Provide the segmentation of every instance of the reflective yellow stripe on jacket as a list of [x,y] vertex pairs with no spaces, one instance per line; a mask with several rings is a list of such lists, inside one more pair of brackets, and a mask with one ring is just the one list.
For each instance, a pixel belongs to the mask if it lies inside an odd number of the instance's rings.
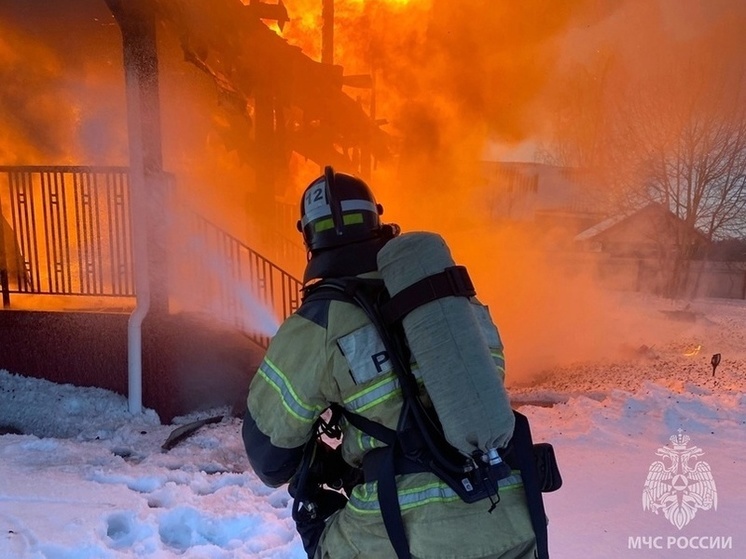
[[493,359],[497,367],[499,372],[504,380],[505,374],[505,359],[503,350],[490,348],[490,352]]
[[[374,407],[387,401],[392,398],[401,396],[400,382],[395,373],[389,373],[371,386],[353,394],[343,401],[344,407],[350,411],[359,414],[370,410]],[[382,442],[355,428],[357,445],[360,450],[365,451],[386,446]],[[421,379],[420,372],[415,363],[412,363],[412,371],[421,389],[424,383]]]
[[356,393],[345,399],[343,403],[346,408],[355,413],[361,413],[383,402],[396,395],[401,395],[400,383],[395,374],[390,373],[377,382],[361,391]]
[[281,401],[286,410],[295,418],[304,423],[310,423],[314,422],[324,408],[316,406],[312,406],[302,401],[297,395],[290,382],[278,367],[275,366],[266,356],[258,370],[258,374],[262,378],[280,395]]
[[[402,511],[414,508],[434,502],[449,502],[461,500],[455,491],[442,481],[435,481],[405,489],[399,489],[398,494],[399,506]],[[356,512],[364,514],[377,513],[381,510],[378,495],[377,481],[362,484],[354,488],[347,506]],[[498,481],[499,490],[508,490],[522,486],[522,481],[519,471],[514,471],[512,475]]]

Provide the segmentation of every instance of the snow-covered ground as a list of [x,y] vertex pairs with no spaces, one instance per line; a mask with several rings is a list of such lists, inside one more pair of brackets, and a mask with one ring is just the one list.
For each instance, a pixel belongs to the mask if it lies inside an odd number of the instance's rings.
[[[679,308],[649,299],[643,302],[651,321],[661,320],[661,336],[623,348],[622,356],[606,362],[582,362],[547,371],[533,386],[511,386],[513,399],[531,419],[535,439],[554,443],[565,484],[560,491],[546,495],[552,558],[670,557],[675,558],[740,558],[746,556],[746,487],[742,473],[746,458],[746,302],[709,300]],[[186,559],[301,558],[305,556],[294,530],[286,489],[267,489],[249,471],[240,436],[240,421],[223,410],[178,419],[182,423],[215,415],[226,416],[217,424],[208,424],[167,452],[160,448],[175,425],[161,425],[153,411],[133,419],[126,411],[126,399],[103,390],[76,388],[23,377],[23,371],[0,371],[0,425],[12,426],[21,433],[0,435],[0,559],[182,558]],[[678,527],[662,513],[643,509],[643,489],[654,463],[667,452],[683,458],[695,445],[704,452],[689,459],[690,467],[702,460],[708,464],[715,490],[689,515],[679,506]],[[672,482],[679,492],[696,499],[709,475],[684,472]],[[677,449],[669,439],[680,432],[691,438]],[[713,376],[711,358],[717,352],[723,357]]]

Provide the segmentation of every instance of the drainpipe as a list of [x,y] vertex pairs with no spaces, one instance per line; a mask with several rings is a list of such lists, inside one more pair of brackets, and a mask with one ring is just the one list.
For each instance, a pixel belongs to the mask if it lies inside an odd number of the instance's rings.
[[150,296],[148,282],[137,282],[138,278],[143,272],[138,272],[139,264],[143,259],[135,257],[135,281],[137,292],[135,309],[130,316],[128,323],[128,408],[131,414],[136,415],[142,413],[142,326],[143,320],[147,314],[150,306]]
[[139,81],[134,70],[126,68],[126,81],[128,124],[130,159],[130,173],[129,177],[131,225],[133,249],[136,304],[128,322],[128,408],[131,414],[140,414],[142,410],[142,323],[150,308],[150,285],[148,272],[147,217],[148,208],[141,135],[140,118]]
[[125,4],[123,0],[106,0],[119,25],[123,40],[123,59],[127,113],[128,144],[130,169],[129,178],[130,210],[136,303],[128,321],[128,409],[133,415],[142,413],[142,324],[150,308],[150,288],[148,260],[148,195],[146,180],[144,134],[146,125],[143,120],[146,110],[143,106],[144,74],[141,67],[144,63],[143,48],[143,36],[147,35],[146,17],[141,10],[142,2]]

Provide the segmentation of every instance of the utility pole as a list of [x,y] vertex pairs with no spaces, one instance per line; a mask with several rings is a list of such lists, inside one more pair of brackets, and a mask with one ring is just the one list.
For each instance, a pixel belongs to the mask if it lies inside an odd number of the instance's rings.
[[334,54],[334,0],[322,0],[322,41],[321,62],[324,64],[333,64]]
[[[321,64],[333,65],[334,53],[333,45],[334,41],[334,0],[322,0],[322,25],[321,48]],[[320,172],[324,172],[325,164],[319,164]]]

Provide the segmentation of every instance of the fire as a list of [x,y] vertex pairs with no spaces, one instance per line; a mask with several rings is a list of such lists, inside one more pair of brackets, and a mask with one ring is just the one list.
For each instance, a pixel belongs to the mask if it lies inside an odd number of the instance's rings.
[[[0,112],[0,164],[123,164],[126,156],[125,142],[123,76],[112,63],[113,56],[118,62],[121,55],[115,49],[117,43],[112,41],[109,55],[80,60],[74,50],[55,46],[56,36],[42,19],[31,30],[13,26],[11,20],[0,18],[0,102],[3,108]],[[97,37],[93,36],[90,43],[96,44]],[[97,47],[91,51],[102,52]]]
[[701,345],[697,345],[686,351],[682,354],[688,357],[695,356],[699,354],[702,347]]
[[[427,0],[379,0],[377,3],[394,7],[399,8],[404,8],[408,6],[413,5],[417,3],[423,4]],[[374,4],[377,2],[370,2],[370,0],[349,0],[348,4],[353,5],[363,6],[366,4]]]
[[[370,183],[387,212],[383,219],[400,223],[406,231],[418,228],[437,231],[447,239],[459,263],[466,264],[506,335],[511,364],[525,367],[532,360],[581,359],[593,351],[604,352],[617,337],[608,324],[608,313],[590,279],[577,275],[564,283],[535,238],[519,226],[501,229],[478,213],[487,198],[478,166],[488,139],[512,143],[542,134],[548,112],[546,98],[556,94],[564,55],[582,63],[582,55],[607,48],[614,57],[632,60],[626,71],[635,73],[635,61],[655,65],[661,23],[679,21],[682,42],[697,30],[696,18],[664,11],[663,3],[568,1],[544,11],[533,2],[418,0],[334,0],[334,63],[343,66],[345,75],[366,74],[373,77],[374,89],[345,87],[345,91],[378,119],[386,119],[385,130],[398,139],[397,156],[392,165],[376,165]],[[13,0],[0,4],[0,102],[10,109],[0,111],[0,164],[126,164],[126,153],[121,38],[110,14],[101,15],[104,26],[51,2],[41,3]],[[159,39],[172,49],[161,60],[161,94],[165,170],[176,174],[178,186],[205,215],[239,238],[251,237],[250,222],[264,229],[274,225],[235,210],[249,206],[254,182],[249,141],[253,124],[226,100],[216,100],[215,83],[184,62],[177,30],[158,27]],[[290,19],[277,33],[316,61],[321,59],[322,0],[284,0]],[[291,157],[285,179],[290,185],[282,195],[295,212],[299,192],[319,171],[317,162]],[[12,4],[35,6],[33,16],[14,20],[2,11]],[[741,53],[741,25],[731,48]],[[284,236],[298,242],[297,232],[290,226]],[[234,0],[215,1],[216,10]],[[635,56],[631,44],[642,52]]]
[[[403,41],[411,44],[413,35],[417,35],[425,29],[426,14],[430,11],[433,0],[335,0],[333,4],[334,10],[334,63],[343,65],[347,74],[370,73],[381,53],[388,57],[398,52],[392,46]],[[318,0],[289,0],[285,2],[291,20],[281,33],[276,26],[272,27],[291,43],[302,48],[305,53],[318,60],[321,54],[322,2]],[[417,37],[416,43],[421,43],[422,39]]]

